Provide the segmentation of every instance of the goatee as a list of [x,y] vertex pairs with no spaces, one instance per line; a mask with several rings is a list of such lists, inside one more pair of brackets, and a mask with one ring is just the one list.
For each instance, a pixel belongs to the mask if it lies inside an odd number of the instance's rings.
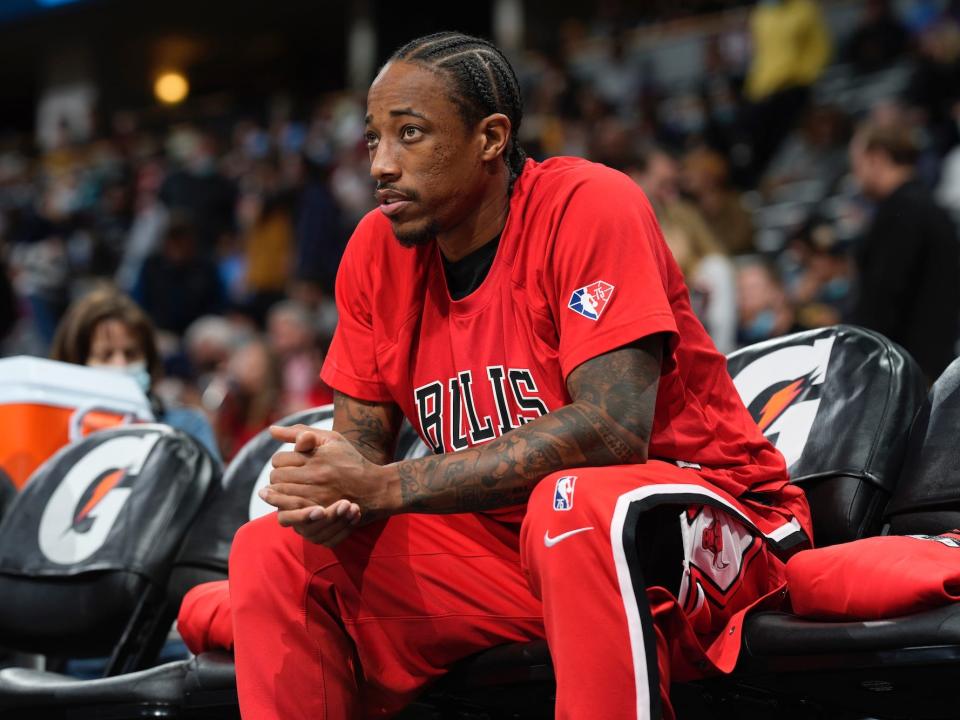
[[434,240],[439,230],[436,223],[432,221],[423,227],[402,231],[394,230],[394,234],[399,242],[403,247],[410,248],[426,245]]

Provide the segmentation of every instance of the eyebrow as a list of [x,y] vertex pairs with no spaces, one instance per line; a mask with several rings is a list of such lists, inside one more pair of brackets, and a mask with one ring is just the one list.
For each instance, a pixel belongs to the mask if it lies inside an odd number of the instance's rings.
[[[409,107],[393,109],[388,112],[391,117],[410,116],[416,117],[426,121],[430,120],[424,115]],[[368,113],[365,117],[365,123],[369,125],[372,120],[372,114]]]

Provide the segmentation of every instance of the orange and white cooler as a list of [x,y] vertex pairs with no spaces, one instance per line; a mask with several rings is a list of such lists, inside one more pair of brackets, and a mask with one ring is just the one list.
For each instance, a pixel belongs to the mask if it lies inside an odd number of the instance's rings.
[[94,431],[133,421],[150,421],[154,420],[148,399],[134,380],[121,373],[32,357],[20,356],[0,360],[0,470],[10,478],[17,490],[21,489],[33,471],[61,447]]

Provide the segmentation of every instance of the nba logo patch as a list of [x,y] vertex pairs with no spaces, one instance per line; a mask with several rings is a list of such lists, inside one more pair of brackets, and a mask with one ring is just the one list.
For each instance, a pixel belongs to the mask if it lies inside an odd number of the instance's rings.
[[609,301],[615,286],[603,281],[597,281],[574,291],[568,305],[570,309],[587,318],[595,321],[599,318]]
[[554,511],[567,511],[571,510],[573,506],[575,482],[576,482],[577,476],[563,476],[558,479],[555,486],[554,501]]

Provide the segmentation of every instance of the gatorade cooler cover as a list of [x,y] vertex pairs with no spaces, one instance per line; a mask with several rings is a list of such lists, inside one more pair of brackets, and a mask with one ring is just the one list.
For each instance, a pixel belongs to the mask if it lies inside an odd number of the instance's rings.
[[65,363],[39,358],[22,356],[0,359],[0,473],[8,475],[16,490],[22,488],[33,471],[61,447],[94,431],[131,421],[153,421],[153,416],[148,399],[133,379],[117,372]]

